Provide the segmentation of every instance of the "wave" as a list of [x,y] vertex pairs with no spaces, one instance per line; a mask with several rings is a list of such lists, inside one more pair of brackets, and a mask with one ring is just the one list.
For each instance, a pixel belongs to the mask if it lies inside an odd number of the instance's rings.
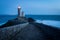
[[41,23],[48,25],[55,27],[60,28],[60,21],[56,21],[50,20],[36,20],[36,22]]

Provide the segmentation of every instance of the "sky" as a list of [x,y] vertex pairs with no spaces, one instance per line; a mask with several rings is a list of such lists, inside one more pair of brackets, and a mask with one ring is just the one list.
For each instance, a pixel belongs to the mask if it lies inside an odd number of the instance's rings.
[[0,15],[17,15],[18,11],[17,10],[18,5],[22,6],[21,7],[21,11],[25,11],[23,12],[27,15],[60,15],[60,0],[0,0]]

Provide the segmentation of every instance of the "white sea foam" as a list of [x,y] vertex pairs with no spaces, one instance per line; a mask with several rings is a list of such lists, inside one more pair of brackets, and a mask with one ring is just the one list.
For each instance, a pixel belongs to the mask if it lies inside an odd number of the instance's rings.
[[60,28],[60,21],[56,21],[50,20],[38,20],[35,22],[42,23],[48,25],[50,25],[54,27]]

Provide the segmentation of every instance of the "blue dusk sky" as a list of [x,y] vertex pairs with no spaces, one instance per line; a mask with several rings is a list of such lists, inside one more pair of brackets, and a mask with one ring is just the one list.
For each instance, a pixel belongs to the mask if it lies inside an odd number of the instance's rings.
[[22,9],[20,10],[25,12],[24,13],[27,15],[60,15],[60,0],[0,0],[0,15],[17,15],[18,11],[17,13],[17,9],[18,5],[20,5]]

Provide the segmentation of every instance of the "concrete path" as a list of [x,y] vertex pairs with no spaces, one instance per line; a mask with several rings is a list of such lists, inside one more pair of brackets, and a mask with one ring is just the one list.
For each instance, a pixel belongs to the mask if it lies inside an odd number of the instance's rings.
[[25,24],[20,24],[13,26],[2,28],[0,28],[0,40],[9,40],[14,37],[14,36],[18,34],[18,32],[21,32],[19,31],[27,25],[29,24],[27,23],[23,23]]
[[29,25],[25,25],[27,26],[21,30],[14,38],[11,39],[14,40],[43,40],[44,38],[43,37],[43,33],[40,31],[42,30],[40,30],[32,24],[27,24]]

